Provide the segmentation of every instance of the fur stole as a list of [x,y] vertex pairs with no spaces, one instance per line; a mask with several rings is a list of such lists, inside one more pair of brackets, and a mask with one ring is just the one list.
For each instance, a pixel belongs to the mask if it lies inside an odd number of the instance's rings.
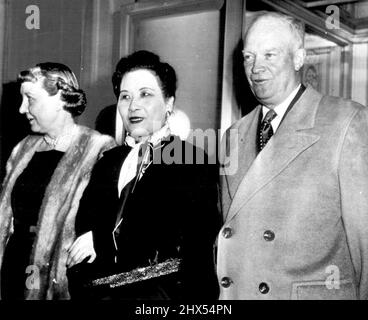
[[[78,131],[71,145],[59,162],[46,189],[39,213],[36,237],[31,255],[29,264],[33,272],[30,276],[32,286],[25,291],[25,299],[35,300],[52,299],[70,299],[66,274],[66,267],[67,249],[75,239],[74,223],[80,199],[89,181],[92,168],[97,160],[101,157],[103,152],[110,149],[116,145],[115,141],[110,137],[83,126],[78,126]],[[6,176],[3,183],[0,198],[0,265],[1,267],[4,252],[7,241],[12,232],[13,226],[12,222],[11,193],[14,185],[18,177],[27,166],[44,137],[36,135],[30,135],[20,142],[13,150],[6,167]]]

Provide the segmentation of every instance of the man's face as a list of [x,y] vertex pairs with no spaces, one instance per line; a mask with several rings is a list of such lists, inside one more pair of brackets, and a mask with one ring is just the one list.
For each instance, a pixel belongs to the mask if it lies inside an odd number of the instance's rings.
[[284,101],[299,83],[297,72],[303,64],[298,57],[301,58],[301,53],[297,50],[294,51],[293,39],[294,39],[289,26],[273,18],[263,18],[256,22],[249,31],[246,38],[243,52],[245,72],[253,93],[260,103],[272,108]]

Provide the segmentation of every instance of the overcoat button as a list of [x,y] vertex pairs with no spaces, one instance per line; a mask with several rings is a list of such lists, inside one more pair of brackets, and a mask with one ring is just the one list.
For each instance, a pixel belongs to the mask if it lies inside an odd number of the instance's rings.
[[275,237],[274,231],[273,233],[271,230],[266,230],[263,235],[264,239],[267,241],[273,241]]
[[259,291],[263,294],[267,294],[268,293],[270,289],[267,283],[261,282],[263,283],[260,283],[259,287]]
[[227,288],[231,285],[232,281],[229,277],[223,277],[221,280],[221,286],[225,288]]
[[229,227],[227,227],[223,229],[223,237],[227,239],[231,237],[233,234],[233,230]]

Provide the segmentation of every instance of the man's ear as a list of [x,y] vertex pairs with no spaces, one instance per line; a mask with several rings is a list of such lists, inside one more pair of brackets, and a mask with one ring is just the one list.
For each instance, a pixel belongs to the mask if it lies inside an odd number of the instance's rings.
[[304,64],[305,59],[306,55],[306,52],[304,48],[301,48],[294,51],[294,58],[293,56],[294,67],[295,71],[299,71],[302,67]]

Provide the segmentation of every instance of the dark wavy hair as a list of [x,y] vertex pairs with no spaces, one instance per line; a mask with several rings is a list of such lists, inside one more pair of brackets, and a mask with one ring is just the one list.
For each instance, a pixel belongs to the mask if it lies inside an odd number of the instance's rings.
[[177,78],[176,73],[172,66],[167,63],[160,60],[159,56],[149,51],[141,50],[142,51],[137,51],[125,57],[121,58],[116,67],[116,69],[112,77],[113,89],[116,96],[118,99],[120,92],[120,86],[122,79],[126,73],[140,69],[145,69],[151,71],[156,76],[157,80],[165,98],[176,97],[177,82]]
[[87,103],[85,92],[79,88],[79,85],[75,75],[66,65],[60,63],[48,62],[40,63],[30,69],[22,71],[18,76],[18,80],[21,84],[26,81],[34,82],[41,80],[44,88],[50,96],[56,95],[60,89],[61,91],[61,99],[65,102],[64,109],[70,113],[74,117],[81,115],[84,111],[86,107],[86,101]]

